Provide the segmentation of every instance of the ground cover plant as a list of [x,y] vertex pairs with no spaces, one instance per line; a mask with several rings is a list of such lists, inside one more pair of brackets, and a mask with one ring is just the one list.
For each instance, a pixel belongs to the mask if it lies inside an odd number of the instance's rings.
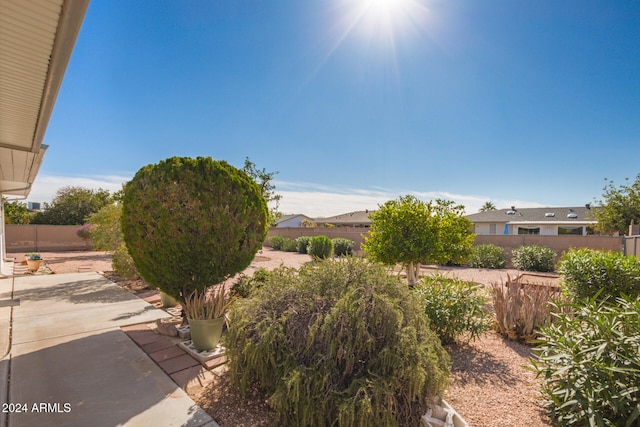
[[498,333],[512,340],[528,342],[538,337],[538,329],[546,325],[550,320],[550,302],[560,297],[561,292],[559,288],[540,284],[530,284],[509,278],[507,282],[491,283],[493,291],[493,305],[496,321],[495,326]]
[[558,264],[558,272],[562,278],[561,283],[564,291],[574,300],[593,297],[597,295],[601,298],[611,296],[615,297],[625,294],[633,296],[640,294],[640,260],[632,256],[626,256],[619,252],[606,252],[583,248],[579,249],[573,249],[563,255]]
[[209,286],[220,283],[247,267],[264,241],[267,231],[267,207],[258,185],[245,173],[223,161],[213,161],[210,157],[188,158],[174,157],[140,169],[124,188],[121,224],[124,239],[137,270],[147,283],[182,301],[196,289],[202,290]]
[[550,418],[561,426],[638,426],[640,418],[640,300],[634,297],[624,296],[602,300],[593,299],[565,305],[562,311],[559,306],[553,315],[555,320],[542,329],[532,364],[538,376],[543,379],[542,392]]
[[239,300],[231,314],[230,328],[226,338],[229,372],[232,382],[241,390],[248,392],[256,386],[264,392],[276,414],[276,424],[287,426],[376,426],[416,425],[432,397],[443,392],[447,384],[449,360],[417,299],[397,276],[389,275],[384,267],[358,258],[347,258],[341,261],[325,260],[303,266],[298,270],[282,267],[271,272],[266,285],[255,291],[250,298]]
[[431,327],[445,345],[464,338],[468,340],[475,339],[485,332],[490,329],[492,316],[486,306],[487,300],[484,294],[484,285],[468,282],[455,278],[450,278],[439,274],[423,278],[416,286],[414,290],[430,320]]
[[536,245],[529,245],[525,246],[520,246],[512,251],[512,263],[514,267],[521,270],[539,272],[550,272],[554,270],[554,262],[556,254],[553,250],[547,247]]
[[497,269],[504,268],[506,264],[506,254],[502,248],[494,244],[483,244],[473,247],[471,256],[469,260],[469,265],[474,268],[484,268]]

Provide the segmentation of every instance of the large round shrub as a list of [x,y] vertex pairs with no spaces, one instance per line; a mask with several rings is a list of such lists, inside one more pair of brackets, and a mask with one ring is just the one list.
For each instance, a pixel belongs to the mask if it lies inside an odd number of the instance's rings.
[[520,246],[512,251],[512,263],[514,267],[521,270],[539,272],[551,272],[554,268],[554,262],[556,254],[553,250],[547,247],[536,245],[530,245],[526,246]]
[[249,391],[256,386],[264,392],[276,413],[276,424],[286,426],[370,426],[418,425],[420,416],[425,413],[432,397],[443,392],[449,373],[449,359],[438,338],[429,327],[429,321],[416,298],[397,276],[388,275],[383,266],[370,264],[361,259],[347,258],[339,261],[326,260],[303,266],[299,271],[282,267],[271,272],[265,285],[252,293],[250,298],[239,301],[234,308],[225,342],[232,382],[242,390]]
[[474,268],[480,268],[497,269],[504,268],[506,264],[506,255],[504,251],[501,247],[494,244],[481,244],[472,248],[472,254],[469,261],[470,266]]
[[137,270],[146,282],[181,300],[195,290],[219,283],[247,267],[264,241],[267,231],[267,207],[259,187],[243,172],[223,161],[213,161],[210,157],[186,158],[174,157],[140,169],[132,180],[125,185],[123,199],[122,230],[127,247]]
[[563,255],[558,264],[558,272],[561,277],[561,283],[564,291],[574,299],[593,297],[599,292],[601,298],[608,296],[616,297],[625,294],[633,296],[640,294],[640,260],[632,256],[626,256],[619,252],[606,252],[583,248],[579,249],[573,249]]

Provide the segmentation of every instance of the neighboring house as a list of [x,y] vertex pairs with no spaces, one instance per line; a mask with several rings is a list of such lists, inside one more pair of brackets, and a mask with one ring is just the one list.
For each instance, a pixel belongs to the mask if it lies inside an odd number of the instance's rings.
[[505,209],[481,212],[465,216],[474,223],[474,232],[479,235],[518,234],[553,235],[584,235],[591,234],[593,226],[597,224],[593,214],[593,209],[589,204],[582,207],[515,208]]
[[301,223],[304,221],[313,221],[313,219],[305,215],[301,214],[293,214],[289,215],[282,215],[280,219],[275,223],[275,227],[302,227]]
[[366,210],[364,211],[357,211],[334,216],[325,218],[317,218],[313,220],[320,226],[326,224],[330,224],[336,227],[358,227],[369,228],[371,223],[369,216],[373,211]]

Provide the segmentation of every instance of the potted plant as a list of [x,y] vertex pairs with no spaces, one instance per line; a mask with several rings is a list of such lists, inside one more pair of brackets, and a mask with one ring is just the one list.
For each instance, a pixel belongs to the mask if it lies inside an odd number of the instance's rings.
[[222,333],[225,320],[225,316],[235,299],[226,289],[225,284],[223,284],[216,289],[208,288],[201,291],[196,290],[189,296],[185,299],[184,310],[188,321],[192,343],[196,350],[200,351],[213,349],[218,345]]
[[34,272],[38,271],[41,265],[42,261],[40,254],[36,253],[28,253],[30,254],[26,254],[27,259],[27,263],[29,271]]

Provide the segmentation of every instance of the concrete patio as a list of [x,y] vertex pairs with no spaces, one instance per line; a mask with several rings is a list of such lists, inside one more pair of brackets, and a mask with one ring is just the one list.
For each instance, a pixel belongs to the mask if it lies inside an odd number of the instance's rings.
[[0,279],[0,401],[8,403],[3,409],[0,425],[9,427],[42,425],[53,426],[218,426],[134,341],[121,330],[123,326],[151,322],[169,315],[133,295],[96,273],[73,273],[75,274],[23,275]]

